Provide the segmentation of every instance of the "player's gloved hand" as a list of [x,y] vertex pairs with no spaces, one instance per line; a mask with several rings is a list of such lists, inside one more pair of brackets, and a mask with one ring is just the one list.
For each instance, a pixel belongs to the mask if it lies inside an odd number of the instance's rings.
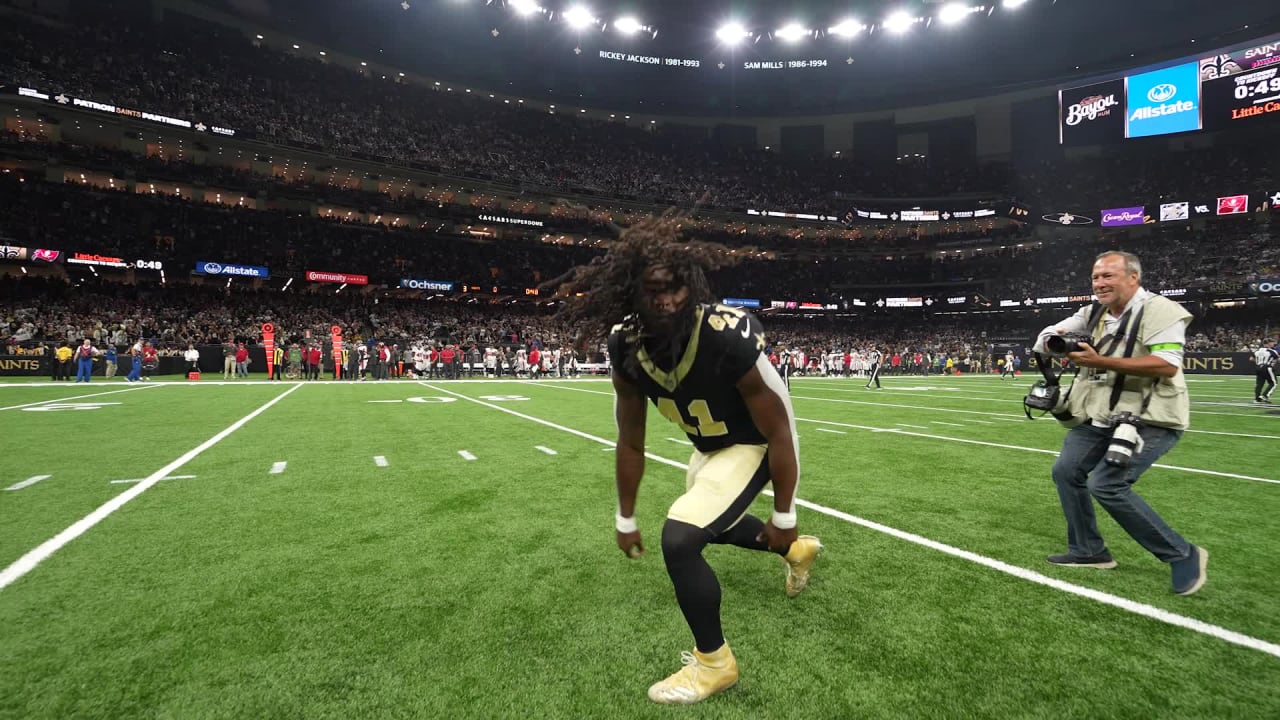
[[771,520],[765,523],[762,533],[757,537],[758,541],[765,542],[771,551],[782,553],[787,551],[798,538],[798,532],[796,528],[784,529],[775,528]]
[[642,541],[640,531],[636,531],[627,533],[619,532],[616,533],[616,541],[619,548],[630,558],[637,558],[644,554],[645,550]]

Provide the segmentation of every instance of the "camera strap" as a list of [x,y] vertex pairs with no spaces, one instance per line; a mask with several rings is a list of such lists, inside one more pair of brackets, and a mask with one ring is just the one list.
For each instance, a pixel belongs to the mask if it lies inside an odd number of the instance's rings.
[[[1139,330],[1145,309],[1145,300],[1138,309],[1133,321],[1132,330],[1129,332],[1123,356],[1125,358],[1131,358],[1136,347],[1136,343],[1139,335]],[[1123,392],[1126,375],[1122,373],[1116,373],[1114,377],[1109,407],[1113,412]],[[1129,312],[1126,312],[1108,350],[1107,354],[1113,351],[1126,331]],[[1149,396],[1144,401],[1144,410],[1149,400]]]

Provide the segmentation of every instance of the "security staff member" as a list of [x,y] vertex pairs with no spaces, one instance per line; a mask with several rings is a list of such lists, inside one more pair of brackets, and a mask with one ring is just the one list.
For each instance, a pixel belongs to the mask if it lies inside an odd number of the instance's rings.
[[1271,395],[1276,385],[1275,372],[1275,365],[1280,355],[1280,342],[1276,342],[1272,347],[1268,347],[1264,344],[1255,351],[1253,359],[1256,366],[1255,403],[1271,403]]
[[283,371],[283,367],[285,359],[285,350],[281,344],[275,344],[273,351],[273,355],[272,380],[282,380]]
[[56,358],[55,373],[53,378],[55,381],[60,380],[64,381],[70,379],[70,371],[72,364],[72,360],[74,353],[65,340],[58,348],[56,352]]
[[1184,334],[1192,316],[1180,304],[1141,288],[1141,264],[1132,253],[1111,251],[1098,255],[1092,270],[1092,287],[1098,302],[1041,332],[1033,351],[1043,353],[1046,339],[1055,334],[1089,334],[1093,339],[1067,355],[1082,371],[1071,386],[1066,406],[1072,417],[1063,422],[1070,427],[1052,472],[1067,525],[1067,552],[1048,556],[1048,562],[1059,566],[1109,568],[1117,566],[1098,530],[1093,503],[1095,499],[1133,539],[1171,568],[1173,592],[1187,596],[1199,590],[1207,579],[1207,551],[1192,544],[1175,531],[1132,488],[1141,475],[1176,444],[1190,423],[1190,403],[1182,369]]

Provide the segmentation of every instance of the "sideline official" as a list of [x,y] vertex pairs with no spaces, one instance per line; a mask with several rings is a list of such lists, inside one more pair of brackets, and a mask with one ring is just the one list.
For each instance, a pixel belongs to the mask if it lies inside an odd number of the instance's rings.
[[1049,335],[1078,334],[1093,338],[1068,355],[1082,370],[1071,387],[1066,406],[1073,417],[1064,423],[1071,426],[1052,471],[1067,525],[1068,551],[1047,557],[1051,564],[1073,567],[1112,568],[1117,566],[1098,530],[1093,503],[1094,498],[1131,537],[1160,560],[1170,565],[1173,592],[1187,596],[1199,590],[1206,581],[1208,553],[1177,534],[1133,489],[1133,485],[1156,460],[1173,448],[1189,425],[1189,398],[1182,372],[1183,345],[1191,315],[1180,304],[1141,288],[1140,258],[1127,252],[1107,252],[1097,257],[1092,270],[1092,288],[1098,302],[1040,333],[1034,351],[1044,353]]
[[1275,366],[1280,356],[1280,342],[1276,342],[1272,347],[1267,347],[1265,343],[1254,352],[1254,362],[1256,367],[1255,402],[1260,403],[1271,403],[1271,395],[1276,386]]

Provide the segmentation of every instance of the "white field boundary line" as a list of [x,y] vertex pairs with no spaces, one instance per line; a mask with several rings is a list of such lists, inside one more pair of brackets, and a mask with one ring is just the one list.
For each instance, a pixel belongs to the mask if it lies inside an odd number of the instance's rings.
[[[1020,404],[1021,396],[1008,395],[1001,397],[976,397],[946,393],[935,397],[945,400],[965,400],[969,401],[1007,404],[1014,403]],[[1254,418],[1259,417],[1276,418],[1280,415],[1266,415],[1247,413],[1226,413],[1194,409],[1190,411],[1194,415],[1211,415]],[[1192,401],[1192,405],[1220,406],[1261,409],[1267,406],[1250,402],[1224,403]],[[892,407],[927,409],[945,412],[967,412],[976,414],[1001,415],[998,413],[940,408],[921,408],[917,406],[897,405],[885,405]],[[923,393],[919,391],[910,392],[885,390],[874,393],[878,395],[904,395],[919,398]],[[809,398],[808,399],[821,399],[833,402],[847,402],[873,405],[880,404],[868,401],[842,400],[838,398]],[[834,388],[808,388],[808,390],[824,390],[859,393],[866,397],[865,391]],[[793,398],[802,397],[792,394]]]
[[[915,432],[890,428],[877,428],[833,421],[802,418],[796,418],[797,422],[805,422],[866,430],[881,433],[892,433],[909,436],[1005,449],[1053,455],[1060,455],[1059,451],[1040,448],[1035,448],[999,443]],[[1280,480],[1272,479],[1201,469],[1155,463],[1152,467],[1177,471],[1280,485]]]
[[[1059,451],[952,437],[940,435],[927,434],[892,428],[879,428],[861,425],[796,417],[796,422],[805,422],[864,430],[880,433],[890,433],[993,447],[1054,455],[1058,455]],[[1280,485],[1280,480],[1271,479],[1157,463],[1151,467],[1193,473]],[[810,398],[792,395],[792,399],[812,399],[843,403],[859,402],[863,404],[884,405],[880,403],[871,403],[824,398]],[[598,391],[578,390],[582,392],[589,392],[594,394],[612,396],[612,393]],[[542,385],[549,388],[560,389],[553,385]],[[997,415],[993,413],[978,413],[986,415]],[[977,412],[975,411],[954,411],[958,412]],[[891,407],[900,407],[895,405],[885,405]]]
[[[1025,392],[1022,385],[1001,385],[1004,390],[990,389],[981,389],[977,387],[945,387],[945,380],[937,385],[947,393],[944,397],[964,397],[952,393],[959,392],[1008,398],[1019,396]],[[1240,394],[1232,395],[1223,395],[1204,392],[1196,390],[1194,394],[1199,398],[1221,399],[1248,406],[1255,406],[1248,400],[1242,400]],[[820,384],[809,388],[839,392],[860,393],[865,394],[866,390],[850,388],[826,387]],[[910,391],[894,390],[893,386],[889,386],[882,391],[883,393],[920,395],[923,391],[917,390]],[[1200,404],[1216,404],[1206,401]],[[800,389],[805,389],[802,384]]]
[[[1019,579],[1085,598],[1154,620],[1209,636],[1233,644],[1280,658],[1280,645],[1146,604],[1061,580],[872,521],[797,498],[796,504],[822,514],[987,567]],[[611,446],[616,445],[612,441],[457,393],[437,388],[468,401],[577,436]],[[687,464],[656,456],[646,452],[645,456],[676,468],[687,470]],[[762,493],[771,496],[771,490]]]
[[[1012,402],[1020,402],[1023,394],[1011,395],[1004,393],[995,397],[975,397],[967,395],[953,395],[949,391],[943,395],[935,396],[940,400],[968,400],[976,402],[1001,402],[1005,404]],[[1191,405],[1204,405],[1228,407],[1251,407],[1251,409],[1261,409],[1266,406],[1252,401],[1216,402],[1193,400]],[[1225,415],[1231,418],[1257,418],[1261,415],[1249,413],[1215,413],[1211,410],[1192,410],[1192,415]],[[819,389],[823,391],[859,393],[862,397],[868,397],[864,390],[833,387],[812,387],[808,388],[797,388],[801,391]],[[875,395],[903,395],[917,397],[924,395],[923,391],[894,391],[885,388],[884,391],[878,391]],[[964,392],[984,392],[968,388]],[[855,402],[850,399],[844,402]]]
[[[1024,415],[973,410],[968,410],[874,402],[868,401],[793,395],[792,399],[812,400],[823,402],[866,405],[899,409],[923,410],[933,413],[955,413],[991,417],[1012,422],[1027,422]],[[1280,439],[1280,436],[1188,429],[1189,433],[1218,435],[1243,438],[1266,439]],[[1255,416],[1220,413],[1196,413],[1200,414],[1212,414],[1251,417]],[[974,400],[984,400],[979,397]]]
[[148,476],[140,482],[107,502],[55,536],[27,553],[0,572],[0,591],[35,568],[38,564],[97,524],[130,501],[155,485],[208,449],[216,445],[230,435],[301,387],[301,382],[290,388],[178,458]]
[[4,407],[0,407],[0,411],[11,410],[70,401],[141,390],[149,389],[158,386],[154,385],[147,385],[143,386],[132,386],[127,388],[97,393],[68,397],[46,400],[18,405]]

